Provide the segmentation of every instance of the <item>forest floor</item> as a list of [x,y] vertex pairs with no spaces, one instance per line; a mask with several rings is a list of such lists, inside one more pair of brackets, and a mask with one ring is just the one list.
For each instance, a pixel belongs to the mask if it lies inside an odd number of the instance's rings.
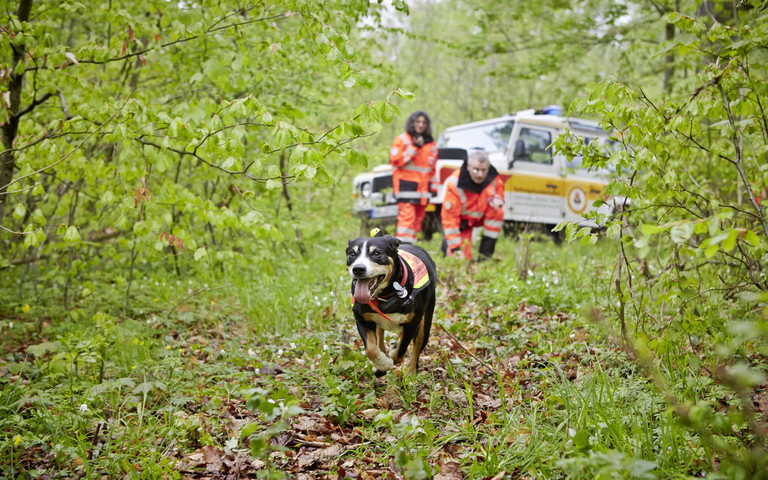
[[477,264],[439,259],[439,296],[432,333],[417,375],[407,375],[399,368],[378,379],[363,353],[345,293],[349,281],[342,276],[324,297],[306,297],[312,320],[283,319],[282,311],[262,312],[264,321],[304,326],[266,333],[238,298],[206,286],[188,295],[179,295],[138,319],[96,313],[58,326],[53,318],[26,319],[24,310],[15,314],[2,349],[0,405],[1,410],[0,476],[8,478],[312,478],[407,479],[516,478],[691,478],[702,468],[695,454],[676,446],[685,436],[666,415],[666,404],[610,335],[610,322],[601,318],[590,284],[610,277],[603,260],[574,246],[559,247],[544,239],[527,246],[527,256],[514,255],[520,244],[501,242],[502,260]]

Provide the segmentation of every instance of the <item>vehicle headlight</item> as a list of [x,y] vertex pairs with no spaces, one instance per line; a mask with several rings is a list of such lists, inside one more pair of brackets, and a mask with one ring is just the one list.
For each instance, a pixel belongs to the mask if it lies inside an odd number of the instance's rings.
[[372,190],[372,186],[370,182],[366,182],[362,184],[360,188],[362,197],[364,198],[368,198],[371,196]]

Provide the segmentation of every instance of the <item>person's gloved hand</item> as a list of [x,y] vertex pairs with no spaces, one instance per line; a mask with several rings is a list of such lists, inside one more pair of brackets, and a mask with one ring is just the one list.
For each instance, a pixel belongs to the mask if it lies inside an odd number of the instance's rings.
[[502,207],[504,203],[504,199],[499,196],[494,195],[488,198],[488,204],[494,209],[498,209]]

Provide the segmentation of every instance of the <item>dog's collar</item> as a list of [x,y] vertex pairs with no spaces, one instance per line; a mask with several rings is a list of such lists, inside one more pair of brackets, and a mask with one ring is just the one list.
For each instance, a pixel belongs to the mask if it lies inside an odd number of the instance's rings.
[[[399,254],[398,256],[402,269],[403,273],[402,278],[399,282],[402,288],[406,288],[407,283],[409,276],[408,271],[409,273],[409,268],[407,264],[403,258]],[[382,299],[388,299],[397,293],[392,286],[393,291],[387,295],[383,295],[377,298]]]

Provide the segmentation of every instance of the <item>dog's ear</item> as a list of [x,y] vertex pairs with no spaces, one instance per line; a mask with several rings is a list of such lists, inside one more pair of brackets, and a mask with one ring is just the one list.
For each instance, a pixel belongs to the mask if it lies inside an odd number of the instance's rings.
[[398,248],[401,243],[400,239],[389,235],[385,235],[384,238],[387,242],[387,254],[391,256],[396,256],[398,252]]

